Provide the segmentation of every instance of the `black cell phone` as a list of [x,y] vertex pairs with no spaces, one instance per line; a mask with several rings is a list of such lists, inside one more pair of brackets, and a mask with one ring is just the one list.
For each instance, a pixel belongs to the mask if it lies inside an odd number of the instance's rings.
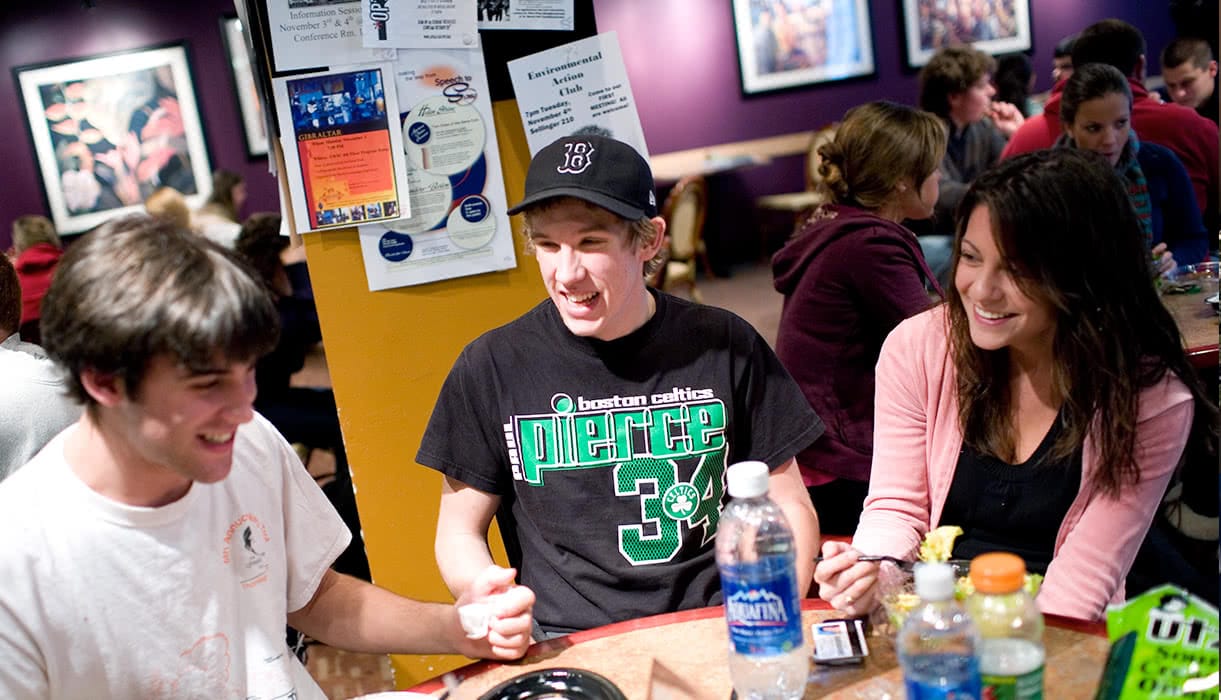
[[864,622],[858,618],[836,618],[813,623],[810,630],[814,649],[813,658],[815,663],[828,666],[857,665],[862,664],[869,653],[865,637]]

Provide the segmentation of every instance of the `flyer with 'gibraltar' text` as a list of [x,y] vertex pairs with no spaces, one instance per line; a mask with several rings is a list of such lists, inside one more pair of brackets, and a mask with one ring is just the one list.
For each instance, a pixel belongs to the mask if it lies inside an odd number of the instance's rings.
[[408,198],[401,196],[403,161],[400,132],[397,127],[397,106],[393,84],[387,82],[388,69],[383,66],[360,66],[344,71],[313,73],[272,81],[279,110],[281,140],[297,232],[340,228],[362,222],[392,220],[410,214]]

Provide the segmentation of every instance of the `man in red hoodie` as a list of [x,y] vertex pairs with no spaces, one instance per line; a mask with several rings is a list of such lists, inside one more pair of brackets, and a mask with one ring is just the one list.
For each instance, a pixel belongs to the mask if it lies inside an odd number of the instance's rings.
[[[1178,156],[1190,175],[1197,201],[1211,230],[1217,220],[1218,176],[1218,126],[1189,108],[1174,104],[1163,104],[1143,86],[1146,62],[1144,37],[1136,27],[1117,19],[1106,19],[1087,27],[1077,38],[1072,50],[1073,66],[1079,67],[1088,63],[1105,63],[1115,67],[1128,76],[1133,95],[1131,116],[1133,128],[1142,140],[1165,146]],[[1051,147],[1064,130],[1059,120],[1060,100],[1065,81],[1061,79],[1054,87],[1042,114],[1029,118],[1010,139],[1001,155],[1002,159],[1019,154]]]
[[50,285],[55,268],[63,254],[62,245],[52,222],[44,216],[26,215],[15,220],[13,226],[13,242],[16,255],[14,262],[22,294],[22,305],[20,327],[21,337],[28,342],[40,344],[40,309],[42,300]]

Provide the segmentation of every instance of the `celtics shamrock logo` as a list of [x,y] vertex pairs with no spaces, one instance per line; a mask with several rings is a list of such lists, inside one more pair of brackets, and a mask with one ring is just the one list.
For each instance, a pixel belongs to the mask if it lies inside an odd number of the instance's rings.
[[681,482],[669,487],[663,494],[663,509],[666,515],[675,520],[687,520],[696,511],[700,497],[696,488],[691,483]]

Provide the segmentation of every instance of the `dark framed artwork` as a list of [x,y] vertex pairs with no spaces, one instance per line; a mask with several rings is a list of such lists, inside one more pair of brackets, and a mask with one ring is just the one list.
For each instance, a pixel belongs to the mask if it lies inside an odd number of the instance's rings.
[[746,96],[871,75],[875,72],[875,65],[868,0],[733,0],[733,13],[742,91]]
[[1029,0],[927,0],[901,0],[907,64],[911,69],[923,66],[938,49],[950,46],[969,44],[987,53],[995,55],[1029,50],[1032,46]]
[[269,150],[268,143],[267,123],[252,69],[249,53],[246,48],[241,20],[235,16],[223,16],[221,20],[221,32],[230,66],[230,73],[243,128],[243,135],[248,157],[253,158],[266,156]]
[[181,43],[13,68],[51,217],[62,234],[85,231],[119,214],[143,210],[143,200],[160,186],[169,186],[183,193],[192,207],[201,204],[212,174],[185,44]]

